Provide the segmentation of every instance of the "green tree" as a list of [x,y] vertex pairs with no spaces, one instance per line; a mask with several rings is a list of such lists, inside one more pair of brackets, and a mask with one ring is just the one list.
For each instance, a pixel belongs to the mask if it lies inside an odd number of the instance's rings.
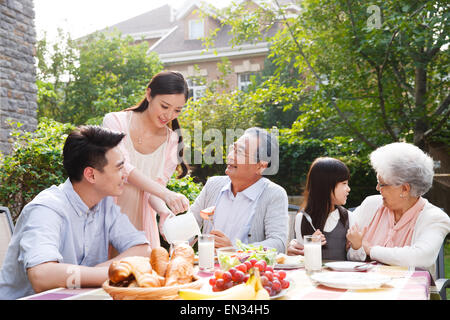
[[57,185],[64,182],[66,174],[63,168],[62,161],[62,151],[65,140],[67,136],[75,127],[70,124],[62,124],[50,119],[42,118],[35,132],[27,132],[23,133],[20,129],[21,123],[15,124],[16,128],[12,131],[12,135],[15,139],[13,147],[12,153],[3,157],[0,162],[0,203],[10,209],[15,220],[25,205],[30,201],[41,191],[53,185]]
[[62,106],[65,104],[66,92],[68,87],[73,79],[73,74],[75,70],[78,57],[75,42],[71,39],[70,34],[65,34],[62,29],[58,29],[58,36],[54,43],[49,43],[45,33],[42,39],[39,39],[36,46],[37,70],[36,84],[38,89],[37,97],[38,111],[38,118],[46,117],[56,119],[61,119],[63,114]]
[[[162,65],[155,53],[147,54],[148,43],[132,44],[133,40],[130,36],[124,38],[120,33],[95,33],[84,39],[73,41],[70,37],[60,38],[59,43],[64,45],[55,46],[50,50],[45,38],[39,42],[38,51],[38,65],[39,73],[43,75],[38,82],[39,93],[38,103],[41,116],[49,116],[59,121],[77,124],[89,123],[98,124],[106,113],[123,109],[133,105],[143,98],[146,85],[154,74],[162,70]],[[49,55],[49,51],[54,53]]]
[[[409,2],[405,0],[374,1],[369,4],[365,1],[331,0],[304,0],[296,3],[302,9],[294,15],[290,15],[286,6],[281,6],[277,0],[262,3],[259,9],[249,14],[245,2],[226,8],[220,12],[223,21],[230,26],[234,45],[260,37],[263,31],[277,24],[282,26],[275,36],[269,39],[271,43],[271,55],[279,71],[291,64],[302,74],[303,80],[294,85],[280,81],[277,72],[273,77],[279,88],[272,93],[285,92],[281,87],[292,88],[295,94],[309,94],[311,103],[299,106],[303,113],[295,127],[304,132],[310,130],[330,136],[337,134],[348,135],[362,141],[372,149],[383,143],[404,139],[426,149],[428,141],[437,140],[448,142],[450,107],[448,67],[449,63],[448,47],[450,30],[448,3],[442,0]],[[371,6],[380,10],[373,13],[369,10]],[[380,19],[374,27],[371,23],[373,19]]]

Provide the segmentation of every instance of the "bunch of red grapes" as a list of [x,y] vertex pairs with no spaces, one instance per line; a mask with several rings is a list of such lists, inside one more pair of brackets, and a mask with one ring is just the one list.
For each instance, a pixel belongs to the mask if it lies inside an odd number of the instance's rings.
[[214,292],[226,290],[236,285],[247,282],[250,276],[249,272],[251,268],[257,268],[260,273],[260,279],[263,286],[268,292],[270,296],[274,296],[280,293],[282,289],[287,289],[289,286],[289,282],[286,278],[286,272],[282,270],[278,271],[274,271],[273,267],[267,265],[266,261],[253,258],[231,268],[227,271],[219,270],[215,271],[214,277],[210,278],[209,282]]

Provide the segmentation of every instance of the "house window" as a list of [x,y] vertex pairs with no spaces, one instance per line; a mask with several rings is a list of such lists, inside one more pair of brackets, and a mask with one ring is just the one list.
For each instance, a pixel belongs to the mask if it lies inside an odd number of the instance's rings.
[[204,96],[206,88],[206,86],[202,83],[204,82],[195,79],[189,78],[187,81],[189,89],[189,98],[191,98],[192,97],[194,101],[195,101]]
[[204,21],[202,20],[190,20],[189,23],[189,39],[192,40],[200,39],[200,38],[204,37]]
[[248,88],[251,83],[251,76],[254,74],[252,73],[239,73],[238,76],[238,89],[244,91]]

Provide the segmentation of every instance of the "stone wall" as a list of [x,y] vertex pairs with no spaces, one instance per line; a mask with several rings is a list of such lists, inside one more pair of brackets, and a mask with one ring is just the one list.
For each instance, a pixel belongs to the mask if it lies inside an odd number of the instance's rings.
[[7,119],[24,124],[21,128],[26,131],[32,131],[36,128],[37,122],[37,88],[35,82],[36,77],[35,62],[35,52],[36,34],[34,24],[34,5],[32,0],[0,0],[0,152],[8,152],[11,147],[9,136],[10,127],[7,123]]

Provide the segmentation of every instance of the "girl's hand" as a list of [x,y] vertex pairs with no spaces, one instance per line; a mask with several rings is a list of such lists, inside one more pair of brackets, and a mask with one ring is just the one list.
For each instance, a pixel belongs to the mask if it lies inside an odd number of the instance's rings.
[[189,208],[189,200],[182,194],[177,193],[169,190],[167,190],[164,199],[163,199],[172,212],[175,214],[181,213],[187,211]]
[[321,238],[321,245],[325,245],[327,243],[326,238],[323,234],[318,228],[313,234],[313,236],[320,236]]
[[358,225],[354,224],[356,225],[354,225],[348,229],[346,237],[349,242],[351,243],[351,247],[355,250],[357,250],[362,247],[363,242],[363,238],[367,230],[367,226],[360,230],[359,229]]

